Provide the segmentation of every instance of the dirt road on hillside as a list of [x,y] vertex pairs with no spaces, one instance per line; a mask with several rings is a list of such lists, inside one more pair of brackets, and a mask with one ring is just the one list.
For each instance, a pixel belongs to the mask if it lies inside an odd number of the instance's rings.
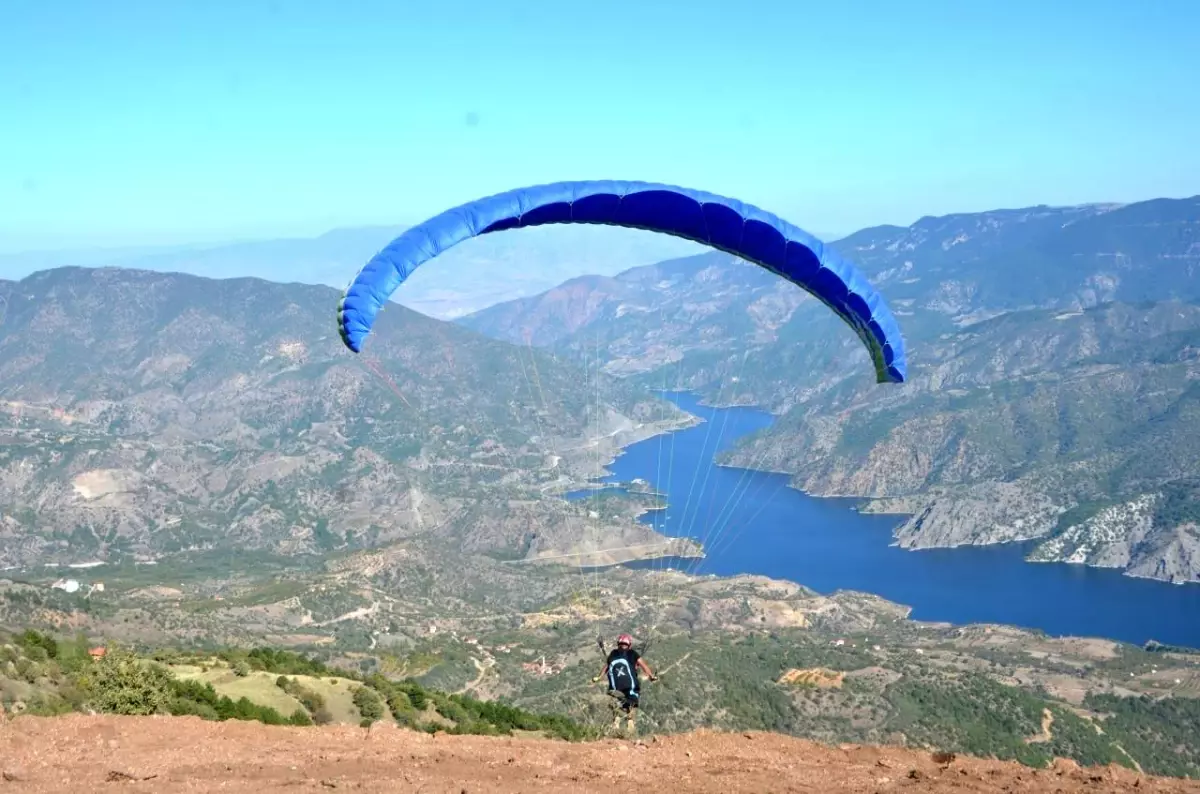
[[496,794],[610,792],[625,784],[652,791],[706,794],[873,792],[1063,792],[1200,793],[1200,782],[1152,778],[1118,767],[1082,769],[1067,761],[1050,770],[1032,770],[1016,764],[957,758],[944,765],[936,763],[927,752],[875,747],[829,747],[771,734],[728,734],[700,732],[636,744],[617,740],[577,745],[557,741],[420,734],[386,724],[367,732],[354,727],[288,728],[241,722],[207,723],[196,718],[125,718],[74,715],[58,718],[20,718],[0,726],[0,792],[239,792],[328,791]]

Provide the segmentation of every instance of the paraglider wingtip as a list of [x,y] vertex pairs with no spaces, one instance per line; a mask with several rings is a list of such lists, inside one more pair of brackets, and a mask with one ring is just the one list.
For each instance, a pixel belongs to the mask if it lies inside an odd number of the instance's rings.
[[344,344],[350,351],[356,354],[361,353],[361,341],[352,339],[350,337],[343,333],[341,337]]

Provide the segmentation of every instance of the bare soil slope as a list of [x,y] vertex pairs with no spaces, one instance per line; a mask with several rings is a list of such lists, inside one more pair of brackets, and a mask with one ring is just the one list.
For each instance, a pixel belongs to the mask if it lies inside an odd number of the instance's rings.
[[1117,767],[1081,769],[1069,761],[1049,770],[1033,770],[1013,764],[959,757],[939,765],[928,752],[892,748],[823,746],[778,735],[700,732],[637,743],[616,741],[576,744],[547,740],[422,734],[386,725],[368,732],[354,727],[284,728],[237,722],[215,723],[192,718],[122,718],[73,715],[60,718],[22,718],[0,725],[0,792],[121,791],[172,792],[241,792],[354,790],[372,792],[471,792],[608,792],[624,782],[674,792],[930,792],[1200,792],[1200,782],[1153,778]]

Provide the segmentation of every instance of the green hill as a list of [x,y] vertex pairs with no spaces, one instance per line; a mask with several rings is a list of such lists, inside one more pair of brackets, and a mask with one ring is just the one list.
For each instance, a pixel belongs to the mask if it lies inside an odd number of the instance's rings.
[[[677,661],[660,667],[664,679],[647,692],[642,734],[687,731],[700,726],[732,730],[767,730],[834,743],[852,741],[946,750],[1046,767],[1057,756],[1087,764],[1137,766],[1152,774],[1200,777],[1200,698],[1152,695],[1098,686],[1073,704],[1039,686],[1021,686],[988,670],[990,664],[1034,659],[1004,645],[1004,633],[973,632],[967,644],[986,641],[992,649],[974,657],[953,653],[953,644],[926,637],[927,655],[900,647],[885,651],[852,634],[845,646],[753,635],[714,643],[667,638],[652,653]],[[139,653],[113,644],[100,659],[92,659],[84,638],[61,640],[29,630],[0,638],[0,702],[8,713],[46,715],[83,711],[129,715],[195,715],[207,720],[246,720],[300,726],[337,723],[362,725],[388,720],[412,730],[466,734],[540,736],[572,740],[599,738],[608,726],[602,707],[580,703],[593,662],[574,669],[574,686],[555,679],[519,698],[526,706],[439,691],[415,679],[363,673],[294,652],[265,647],[198,652],[165,649]],[[1053,641],[1040,644],[1047,666],[1040,674],[1061,677],[1086,658],[1089,676],[1106,675],[1135,684],[1155,678],[1161,665],[1188,664],[1187,672],[1162,672],[1194,678],[1195,661],[1132,649],[1114,656],[1103,648]],[[551,703],[570,712],[570,716],[540,711]],[[1024,649],[1032,644],[1014,635]]]
[[104,655],[93,656],[85,637],[62,643],[49,634],[28,630],[16,635],[0,636],[0,705],[11,714],[55,715],[78,711],[131,715],[192,715],[211,720],[256,720],[267,724],[303,726],[339,722],[368,726],[384,718],[418,730],[490,735],[534,734],[576,740],[594,735],[584,727],[562,716],[537,714],[517,708],[428,689],[413,680],[393,681],[381,675],[363,676],[347,670],[336,670],[296,653],[266,648],[224,651],[214,655],[165,650],[143,655],[118,645],[100,647]]

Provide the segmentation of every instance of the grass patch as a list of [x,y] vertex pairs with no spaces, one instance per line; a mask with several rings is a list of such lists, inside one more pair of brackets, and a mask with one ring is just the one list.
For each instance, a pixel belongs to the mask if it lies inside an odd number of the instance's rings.
[[261,672],[252,672],[245,676],[238,676],[230,667],[222,665],[205,670],[201,667],[190,665],[169,665],[168,670],[178,679],[186,681],[190,680],[205,684],[211,684],[218,694],[226,696],[235,701],[243,697],[257,704],[273,708],[286,716],[303,707],[298,700],[279,689],[275,684],[276,676]]

